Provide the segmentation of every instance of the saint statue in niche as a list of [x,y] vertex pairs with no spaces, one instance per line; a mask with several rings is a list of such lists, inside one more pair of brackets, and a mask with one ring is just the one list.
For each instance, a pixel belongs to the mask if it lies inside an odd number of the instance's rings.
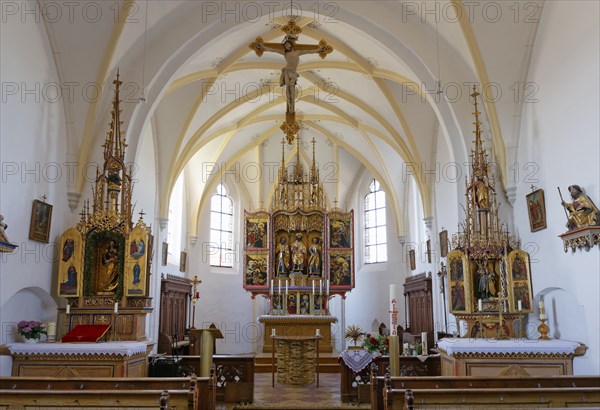
[[321,251],[320,238],[315,236],[312,240],[312,243],[308,250],[308,257],[309,275],[320,276],[321,274],[321,262],[322,260],[321,255]]

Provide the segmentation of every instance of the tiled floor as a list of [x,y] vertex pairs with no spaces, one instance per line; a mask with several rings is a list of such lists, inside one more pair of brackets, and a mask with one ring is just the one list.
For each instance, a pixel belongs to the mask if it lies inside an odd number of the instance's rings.
[[348,403],[342,403],[340,393],[340,374],[320,374],[320,381],[318,389],[315,384],[303,386],[295,386],[283,385],[276,382],[273,389],[272,384],[271,373],[257,373],[255,377],[254,400],[253,404],[241,405],[233,403],[219,403],[219,410],[244,409],[284,409],[288,410],[297,409],[340,409],[345,408],[370,409],[369,405],[359,405]]

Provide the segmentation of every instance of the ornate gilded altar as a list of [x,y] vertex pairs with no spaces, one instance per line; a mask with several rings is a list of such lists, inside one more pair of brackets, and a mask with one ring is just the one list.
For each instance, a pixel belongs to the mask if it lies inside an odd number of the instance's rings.
[[133,219],[132,193],[133,189],[132,168],[125,165],[126,138],[121,130],[119,90],[121,83],[117,72],[111,122],[104,144],[104,162],[102,168],[96,170],[95,184],[92,190],[93,200],[91,210],[89,200],[84,204],[79,223],[61,235],[61,254],[58,273],[58,296],[67,298],[68,309],[59,309],[59,333],[65,334],[78,324],[109,324],[116,329],[115,337],[121,340],[145,340],[145,328],[146,316],[152,309],[148,295],[153,236],[150,229],[143,220],[143,211],[134,226]]
[[474,146],[471,152],[471,175],[466,185],[466,196],[465,221],[459,225],[461,231],[453,236],[452,241],[453,250],[448,253],[449,287],[450,312],[454,314],[457,320],[464,319],[468,325],[466,337],[476,338],[491,337],[502,339],[517,336],[514,322],[525,314],[533,312],[531,277],[529,253],[519,249],[515,240],[511,237],[505,224],[500,222],[494,181],[494,177],[491,173],[486,151],[482,141],[477,100],[479,93],[474,89],[472,96],[474,100],[475,136]]
[[[330,324],[337,320],[328,315],[328,299],[335,294],[343,295],[354,287],[353,230],[353,211],[343,211],[336,208],[328,210],[326,197],[315,160],[315,142],[313,138],[312,165],[306,174],[300,158],[300,138],[296,138],[297,150],[296,161],[290,173],[285,164],[284,140],[282,143],[282,160],[269,211],[262,209],[252,212],[245,212],[245,234],[244,259],[245,263],[244,288],[254,296],[261,295],[270,301],[270,315],[260,317],[261,323],[265,323],[265,352],[271,352],[270,332],[275,329],[278,335],[295,334],[306,336],[315,335],[317,328],[323,337],[321,351],[332,352]],[[294,323],[301,333],[293,333],[289,327],[290,317],[298,318]]]

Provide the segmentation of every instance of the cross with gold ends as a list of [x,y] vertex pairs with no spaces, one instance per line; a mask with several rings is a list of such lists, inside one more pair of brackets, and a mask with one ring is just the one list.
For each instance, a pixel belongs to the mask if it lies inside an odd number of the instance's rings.
[[300,57],[305,54],[317,54],[322,58],[324,58],[333,51],[333,47],[327,44],[326,40],[321,40],[318,45],[302,44],[297,43],[298,35],[302,32],[302,28],[296,24],[294,20],[291,20],[281,29],[286,35],[282,43],[266,43],[261,37],[257,37],[254,42],[249,43],[249,48],[255,51],[257,56],[261,57],[265,51],[279,54],[284,57],[286,64],[282,69],[280,80],[280,86],[284,87],[286,91],[286,110],[285,121],[281,128],[286,135],[289,144],[292,143],[301,126],[296,121],[295,114],[296,87],[299,76],[297,71]]

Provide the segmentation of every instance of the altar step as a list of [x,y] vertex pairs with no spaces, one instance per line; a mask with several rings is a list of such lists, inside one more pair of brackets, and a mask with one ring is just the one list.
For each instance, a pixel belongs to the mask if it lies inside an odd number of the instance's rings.
[[[319,373],[341,373],[341,367],[338,361],[338,354],[322,353],[319,356]],[[272,373],[272,358],[271,354],[260,354],[255,357],[255,373]],[[275,357],[275,367],[277,360]]]

